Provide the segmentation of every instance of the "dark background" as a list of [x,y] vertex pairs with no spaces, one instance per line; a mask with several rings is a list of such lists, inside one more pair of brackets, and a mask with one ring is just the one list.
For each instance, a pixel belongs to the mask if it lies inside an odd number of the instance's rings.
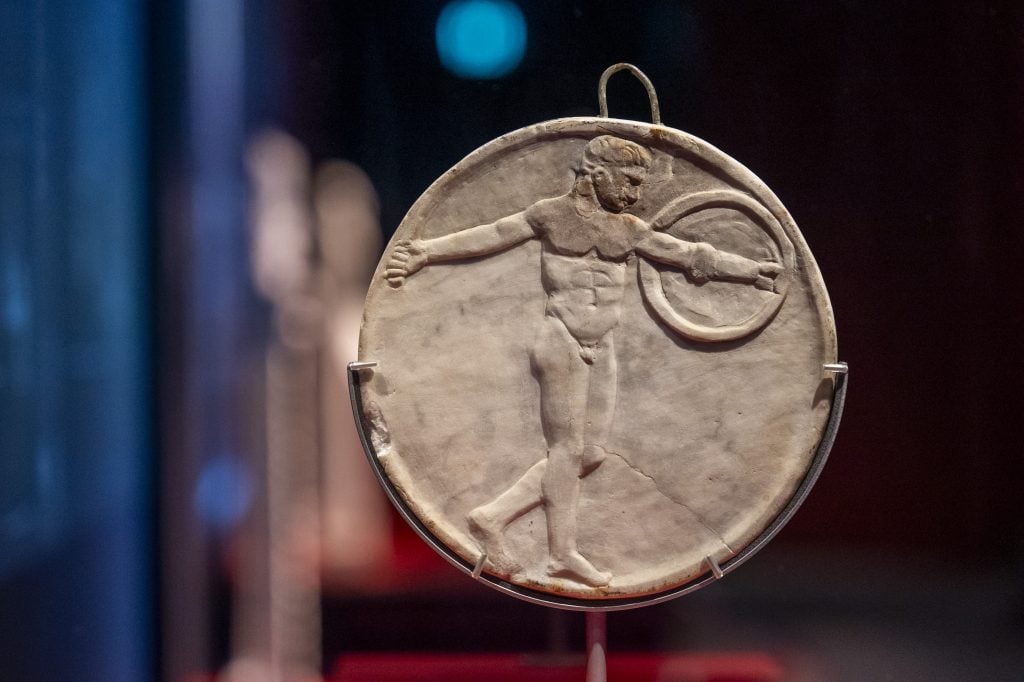
[[[217,670],[229,655],[231,577],[222,559],[231,539],[198,521],[193,507],[196,484],[209,461],[238,453],[259,460],[263,446],[251,409],[269,325],[249,277],[244,148],[255,131],[275,125],[299,139],[316,161],[340,156],[364,167],[380,195],[382,228],[389,237],[419,193],[466,154],[499,135],[546,119],[596,113],[596,79],[612,62],[633,62],[655,82],[665,123],[705,139],[752,170],[780,197],[798,223],[820,266],[836,313],[840,358],[851,365],[848,405],[830,462],[803,507],[768,549],[721,583],[673,603],[609,617],[611,649],[765,651],[786,661],[793,679],[1016,679],[1024,665],[1024,450],[1018,442],[1024,363],[1020,360],[1024,182],[1024,5],[1009,1],[567,2],[519,1],[528,29],[525,59],[513,73],[496,80],[463,80],[441,67],[433,27],[444,2],[231,0],[221,2],[88,0],[68,4],[7,0],[0,9],[0,676],[14,680],[183,680],[183,674]],[[402,592],[330,595],[325,601],[325,662],[344,652],[375,650],[533,650],[581,646],[582,617],[515,602],[471,583],[437,560],[427,582]],[[612,116],[648,120],[645,94],[627,75],[617,75],[608,88]]]
[[[288,56],[277,78],[282,96],[274,117],[318,157],[348,157],[366,168],[382,197],[382,226],[390,235],[414,200],[433,180],[473,149],[510,130],[555,117],[597,114],[596,82],[605,67],[621,60],[639,65],[657,86],[664,122],[707,140],[753,170],[784,201],[809,242],[828,286],[837,321],[840,358],[851,365],[850,392],[843,424],[828,466],[804,506],[771,547],[725,584],[665,606],[611,616],[613,648],[766,647],[812,653],[830,661],[815,677],[919,679],[1013,676],[1024,622],[1024,514],[1020,513],[1024,452],[1016,438],[1023,364],[1016,356],[1022,325],[1016,310],[1024,299],[1020,219],[1024,212],[1024,8],[1012,2],[663,2],[521,3],[530,32],[524,62],[514,73],[497,81],[466,81],[448,74],[437,60],[431,28],[442,4],[381,2],[359,7],[325,2],[275,9],[279,51]],[[328,600],[328,650],[356,642],[369,649],[538,648],[551,639],[550,618],[528,608],[458,592],[443,599],[394,603],[354,604]],[[649,121],[645,94],[637,83],[619,74],[610,84],[611,115]],[[408,613],[444,628],[409,627]],[[464,628],[446,618],[454,612],[468,615]],[[388,645],[368,633],[392,633]]]
[[[433,180],[472,150],[499,135],[542,120],[597,113],[596,82],[605,67],[621,60],[639,65],[657,86],[665,123],[705,139],[753,170],[785,203],[806,236],[826,280],[837,319],[840,358],[851,365],[851,395],[830,467],[782,539],[822,545],[859,545],[941,553],[950,560],[1022,560],[1024,521],[1017,492],[1024,481],[1024,452],[1016,438],[1023,364],[1016,356],[1022,325],[1015,309],[1024,301],[1021,224],[1024,213],[1024,9],[1016,3],[970,2],[688,3],[664,2],[521,3],[530,32],[525,60],[515,73],[497,81],[465,81],[447,73],[437,59],[431,27],[443,3],[312,3],[278,8],[279,48],[287,58],[280,77],[280,123],[320,157],[341,156],[365,167],[382,197],[384,230],[390,235],[414,200]],[[649,121],[643,89],[621,74],[610,83],[610,115]]]

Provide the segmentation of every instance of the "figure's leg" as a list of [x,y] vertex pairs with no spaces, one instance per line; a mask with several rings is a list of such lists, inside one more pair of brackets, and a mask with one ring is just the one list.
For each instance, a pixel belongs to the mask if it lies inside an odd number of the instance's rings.
[[550,561],[548,568],[550,574],[568,577],[593,586],[606,585],[611,576],[594,568],[577,550],[576,537],[577,513],[586,419],[589,367],[581,358],[578,345],[560,321],[547,316],[536,341],[533,357],[534,369],[540,388],[541,417],[544,434],[548,444],[548,458],[542,481],[542,494],[546,512]]
[[617,389],[617,364],[613,342],[613,332],[609,332],[596,347],[595,357],[590,372],[586,413],[587,419],[584,437],[584,446],[581,476],[586,476],[598,467],[607,456],[606,447],[614,413]]
[[480,525],[500,530],[518,518],[541,504],[541,483],[547,463],[546,459],[536,463],[508,489],[492,501],[473,510],[470,515]]
[[480,543],[491,565],[498,571],[511,575],[521,570],[521,564],[513,559],[507,550],[501,533],[507,525],[524,514],[541,504],[541,485],[548,461],[544,459],[535,464],[507,490],[492,501],[471,511],[468,516],[469,530]]

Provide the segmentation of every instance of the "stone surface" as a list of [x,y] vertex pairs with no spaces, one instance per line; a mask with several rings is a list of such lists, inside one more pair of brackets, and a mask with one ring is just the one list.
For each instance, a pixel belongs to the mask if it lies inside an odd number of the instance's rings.
[[585,600],[650,595],[685,584],[708,571],[708,555],[723,563],[763,532],[793,495],[814,456],[831,406],[832,380],[821,365],[837,360],[834,327],[827,295],[812,257],[790,216],[771,192],[747,170],[706,143],[670,128],[612,119],[576,118],[538,124],[503,136],[470,155],[438,180],[412,208],[383,256],[368,294],[358,358],[379,363],[363,380],[364,424],[385,470],[407,505],[442,542],[472,565],[485,553],[484,571],[528,588]]

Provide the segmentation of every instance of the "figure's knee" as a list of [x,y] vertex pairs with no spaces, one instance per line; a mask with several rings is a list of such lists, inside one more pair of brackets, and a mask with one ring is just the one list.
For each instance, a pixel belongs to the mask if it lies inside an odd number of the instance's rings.
[[607,453],[602,446],[594,445],[586,445],[583,450],[581,460],[581,476],[587,475],[596,469],[607,457]]
[[549,447],[547,455],[547,464],[541,484],[542,492],[546,502],[557,501],[565,497],[571,487],[578,484],[582,463],[582,448],[569,447],[563,444],[559,444]]
[[567,469],[578,470],[582,464],[584,456],[584,448],[581,446],[575,446],[565,443],[560,443],[548,447],[547,466],[546,475],[550,475],[552,469],[559,470],[565,470]]

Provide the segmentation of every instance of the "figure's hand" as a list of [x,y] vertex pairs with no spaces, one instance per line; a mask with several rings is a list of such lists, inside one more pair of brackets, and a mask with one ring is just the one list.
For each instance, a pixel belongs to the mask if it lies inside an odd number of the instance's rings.
[[402,240],[396,244],[385,269],[385,277],[391,286],[398,287],[402,285],[405,279],[418,271],[427,264],[427,255],[422,240]]
[[759,268],[759,272],[754,284],[755,287],[762,290],[775,292],[775,281],[777,277],[784,269],[780,264],[768,261],[762,261],[758,263]]

